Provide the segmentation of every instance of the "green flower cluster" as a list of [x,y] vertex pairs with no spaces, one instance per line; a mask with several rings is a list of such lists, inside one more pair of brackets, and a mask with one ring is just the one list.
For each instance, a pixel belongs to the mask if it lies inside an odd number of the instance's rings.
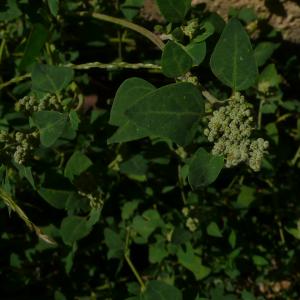
[[34,96],[26,96],[19,100],[16,106],[17,106],[17,110],[25,111],[26,112],[30,113],[37,112],[45,110],[49,110],[62,111],[63,107],[61,103],[57,97],[49,94],[40,99],[38,99]]
[[104,205],[103,193],[102,192],[92,193],[87,193],[82,191],[78,191],[79,195],[80,195],[88,199],[89,201],[90,207],[96,209],[102,209]]
[[199,225],[199,219],[190,215],[192,209],[193,211],[194,207],[194,206],[189,207],[191,208],[185,207],[182,209],[182,213],[186,219],[185,226],[190,230],[188,231],[194,232],[198,229]]
[[253,130],[253,118],[251,115],[251,108],[250,104],[246,102],[243,96],[237,93],[229,99],[228,104],[213,112],[213,115],[209,121],[208,126],[204,131],[204,133],[210,142],[215,142],[211,153],[214,155],[223,155],[226,161],[225,166],[229,168],[237,165],[242,162],[246,162],[252,170],[259,171],[264,154],[270,143],[261,138],[255,140],[250,138]]
[[19,131],[11,133],[1,130],[0,133],[0,148],[1,154],[7,157],[12,157],[14,161],[18,164],[22,165],[29,159],[33,152],[33,151],[38,143],[39,139],[39,135],[38,131],[34,131],[29,133],[19,132]]

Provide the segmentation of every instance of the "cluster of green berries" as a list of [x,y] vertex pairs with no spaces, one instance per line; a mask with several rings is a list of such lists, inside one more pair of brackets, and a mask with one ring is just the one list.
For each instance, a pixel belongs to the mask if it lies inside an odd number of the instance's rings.
[[8,157],[12,156],[14,161],[18,164],[23,165],[31,156],[35,148],[39,142],[39,135],[38,131],[34,131],[29,133],[19,132],[19,131],[11,133],[2,130],[0,133],[0,137],[1,153]]
[[57,98],[58,97],[49,94],[40,99],[38,99],[34,96],[26,96],[19,100],[17,104],[17,110],[25,111],[26,112],[30,113],[37,112],[45,110],[49,110],[62,111],[63,107],[61,103]]
[[250,104],[246,102],[243,96],[237,93],[229,99],[228,104],[213,112],[213,115],[209,121],[208,126],[204,131],[204,133],[210,142],[215,142],[211,153],[214,155],[223,155],[225,159],[225,166],[229,168],[237,165],[242,162],[246,162],[253,171],[259,171],[262,163],[263,156],[269,145],[268,141],[261,138],[255,140],[250,138],[253,130],[253,118],[251,115],[251,108]]

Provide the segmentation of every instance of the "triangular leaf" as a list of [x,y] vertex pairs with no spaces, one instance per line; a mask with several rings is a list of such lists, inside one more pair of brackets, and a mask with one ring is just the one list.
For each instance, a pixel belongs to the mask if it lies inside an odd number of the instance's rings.
[[198,122],[204,110],[204,102],[201,94],[195,86],[189,83],[184,82],[167,85],[148,94],[141,99],[137,103],[130,107],[126,113],[130,119],[139,127],[146,129],[151,134],[159,137],[168,138],[177,143],[183,145],[187,143],[191,138],[195,124]]
[[212,71],[216,77],[226,85],[230,87],[234,90],[245,90],[255,83],[258,73],[256,62],[250,41],[248,35],[239,21],[235,19],[231,19],[224,29],[211,57],[210,64]]

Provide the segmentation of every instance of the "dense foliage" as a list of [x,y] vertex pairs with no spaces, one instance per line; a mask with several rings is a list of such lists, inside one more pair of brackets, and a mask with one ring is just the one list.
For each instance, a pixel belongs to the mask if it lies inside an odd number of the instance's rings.
[[300,246],[299,191],[300,173],[300,119],[299,86],[300,74],[299,47],[283,41],[279,32],[272,28],[250,8],[232,9],[226,22],[216,13],[206,12],[204,5],[191,6],[191,0],[156,0],[162,16],[161,21],[149,21],[141,11],[145,0],[83,0],[7,0],[0,3],[0,148],[1,165],[0,210],[0,281],[1,299],[42,299],[213,300],[298,299],[300,295]]

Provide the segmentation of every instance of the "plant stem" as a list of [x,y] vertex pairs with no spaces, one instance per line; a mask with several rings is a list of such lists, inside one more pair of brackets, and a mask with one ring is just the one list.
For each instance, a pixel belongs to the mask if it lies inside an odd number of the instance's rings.
[[130,228],[127,228],[127,232],[125,244],[124,255],[125,259],[129,266],[135,276],[141,287],[141,289],[143,292],[146,288],[145,284],[135,267],[130,258],[129,240],[130,236]]
[[17,83],[22,81],[30,77],[31,75],[30,73],[26,73],[26,74],[19,76],[13,78],[6,82],[0,84],[0,89],[1,89],[14,83]]
[[[88,63],[76,65],[74,64],[67,64],[62,66],[69,67],[79,70],[87,70],[93,68],[97,68],[110,70],[123,69],[121,68],[128,69],[147,69],[160,70],[161,68],[160,66],[153,64],[149,63],[143,64],[145,63],[136,63],[116,62],[108,64],[107,64],[99,62],[92,62]],[[16,83],[23,81],[31,77],[31,73],[26,73],[26,74],[19,76],[13,78],[6,82],[0,84],[0,89],[1,89],[10,85]]]
[[297,161],[300,156],[300,146],[299,146],[291,162],[291,165],[294,166],[295,165]]
[[137,63],[117,62],[110,63],[92,62],[88,62],[90,63],[86,63],[77,65],[73,64],[68,64],[64,66],[69,67],[70,67],[74,69],[81,70],[85,70],[93,68],[97,68],[104,69],[112,70],[124,68],[125,69],[143,69],[141,68],[148,69],[156,69],[160,70],[162,68],[159,66],[154,64],[148,63]]
[[265,100],[264,99],[260,99],[259,107],[258,112],[258,123],[257,125],[259,131],[261,129],[262,119],[262,108],[264,104]]
[[139,33],[144,36],[157,46],[158,48],[162,50],[164,48],[164,44],[160,38],[150,31],[141,26],[135,24],[126,20],[114,17],[99,13],[98,13],[79,12],[78,15],[81,16],[90,16],[96,19],[116,24],[130,29]]

